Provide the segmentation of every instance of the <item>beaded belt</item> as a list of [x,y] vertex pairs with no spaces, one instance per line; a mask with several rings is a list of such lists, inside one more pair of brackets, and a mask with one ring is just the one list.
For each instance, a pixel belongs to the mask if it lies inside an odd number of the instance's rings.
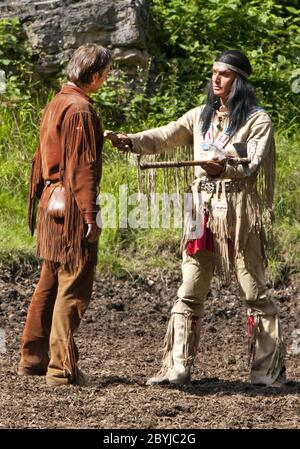
[[[199,189],[200,191],[204,191],[208,193],[215,193],[216,191],[216,182],[212,181],[205,181],[201,180],[199,184]],[[225,184],[225,192],[237,192],[241,191],[239,183],[236,181],[226,181]],[[222,191],[222,185],[221,183],[220,190],[220,194]]]

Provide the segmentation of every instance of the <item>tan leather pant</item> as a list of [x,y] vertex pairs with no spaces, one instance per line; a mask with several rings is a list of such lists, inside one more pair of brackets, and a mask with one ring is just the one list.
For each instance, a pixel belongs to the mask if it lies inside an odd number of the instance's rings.
[[[214,256],[211,251],[203,250],[192,256],[187,255],[186,250],[183,254],[182,269],[183,282],[178,291],[178,297],[183,304],[196,315],[203,316],[204,303],[208,293],[214,270]],[[235,257],[235,270],[240,288],[241,298],[247,307],[263,306],[270,301],[266,298],[267,289],[266,285],[260,239],[256,234],[251,234],[245,252]]]
[[[251,382],[256,383],[270,384],[275,381],[283,366],[283,346],[277,309],[269,297],[265,280],[264,268],[260,238],[255,234],[250,234],[247,245],[243,254],[235,255],[235,269],[242,299],[248,310],[248,315],[255,324],[255,335],[252,344]],[[204,313],[204,305],[210,286],[214,270],[213,253],[205,250],[190,256],[184,251],[182,266],[183,281],[178,291],[178,298],[172,309],[172,313],[191,313],[196,316],[203,317]]]
[[22,338],[21,358],[19,368],[29,374],[46,374],[47,379],[53,379],[58,383],[66,384],[76,381],[78,354],[73,336],[78,327],[91,298],[95,265],[89,261],[72,271],[57,263],[46,261],[42,266],[40,278],[32,298],[29,308]]

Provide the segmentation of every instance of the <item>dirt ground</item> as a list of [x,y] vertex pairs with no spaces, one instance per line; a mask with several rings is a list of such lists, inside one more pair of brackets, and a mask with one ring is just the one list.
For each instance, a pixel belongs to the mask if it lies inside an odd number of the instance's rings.
[[299,286],[294,281],[284,288],[273,291],[274,300],[279,307],[286,340],[287,354],[287,371],[290,384],[283,389],[253,387],[248,383],[246,321],[245,312],[240,303],[236,286],[218,292],[216,288],[212,288],[206,306],[206,316],[191,385],[185,387],[145,386],[146,379],[158,370],[160,365],[162,343],[170,310],[181,280],[180,267],[171,275],[154,270],[143,277],[118,279],[108,276],[99,276],[95,284],[93,300],[82,322],[76,340],[80,353],[80,366],[89,378],[89,386],[81,387],[75,386],[47,387],[43,377],[20,377],[16,374],[21,334],[30,298],[39,275],[38,271],[30,272],[1,273],[0,292],[0,329],[2,337],[0,348],[0,428],[63,428],[134,429],[275,428],[300,428],[300,358],[295,338],[295,331],[300,328]]

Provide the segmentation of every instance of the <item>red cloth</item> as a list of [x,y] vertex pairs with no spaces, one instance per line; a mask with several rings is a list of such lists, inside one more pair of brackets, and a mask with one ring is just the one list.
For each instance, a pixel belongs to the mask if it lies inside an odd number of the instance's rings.
[[207,225],[208,217],[206,213],[204,216],[204,224],[203,222],[204,231],[202,237],[198,239],[190,240],[188,241],[186,246],[187,254],[190,256],[195,254],[199,251],[207,250],[213,252],[214,248],[213,243],[213,235],[206,225]]
[[248,328],[247,337],[250,337],[252,334],[252,332],[254,325],[255,322],[254,317],[253,315],[249,315],[248,317],[247,315],[248,324]]

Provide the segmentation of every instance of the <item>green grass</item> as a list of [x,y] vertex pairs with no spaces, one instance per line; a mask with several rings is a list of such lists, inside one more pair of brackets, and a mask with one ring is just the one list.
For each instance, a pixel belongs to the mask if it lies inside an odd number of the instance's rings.
[[280,131],[276,136],[277,146],[276,190],[275,213],[276,219],[274,229],[274,239],[273,246],[270,245],[269,256],[269,274],[271,279],[275,285],[286,281],[289,275],[300,270],[300,183],[299,136],[288,137]]
[[27,222],[26,211],[24,207],[24,204],[14,197],[9,198],[7,194],[0,194],[0,201],[1,214],[0,219],[0,251],[30,251],[34,251],[35,239],[31,236],[27,227]]

